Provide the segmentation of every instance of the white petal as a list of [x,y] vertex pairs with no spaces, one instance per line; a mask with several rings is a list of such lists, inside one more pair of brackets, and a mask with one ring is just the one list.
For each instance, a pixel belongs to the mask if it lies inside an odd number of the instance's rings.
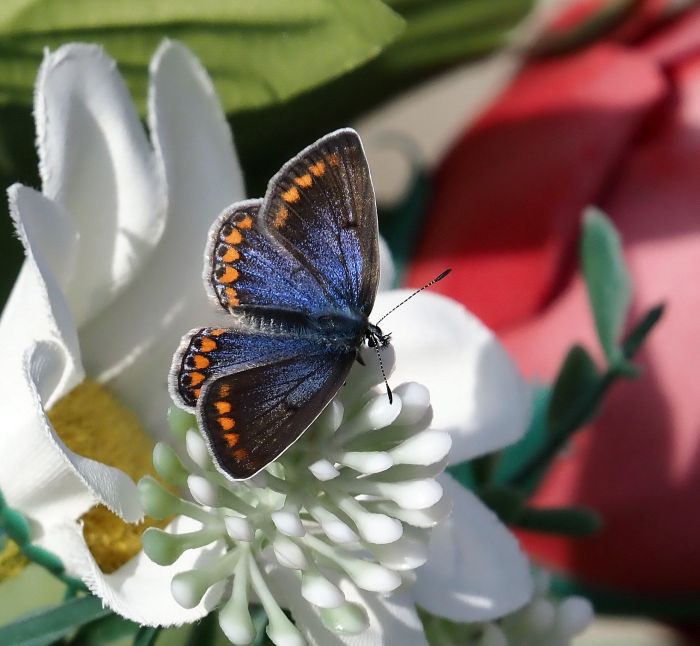
[[[457,302],[439,295],[423,292],[393,313],[382,325],[383,331],[392,333],[391,343],[395,347],[396,366],[390,382],[415,381],[429,388],[434,415],[431,428],[450,432],[453,440],[450,456],[450,463],[457,463],[500,448],[516,441],[525,432],[530,416],[530,391],[503,347],[484,325]],[[407,289],[378,293],[373,313],[374,321],[411,294]]]
[[222,322],[225,313],[214,308],[207,298],[201,278],[202,257],[210,225],[225,206],[243,197],[242,176],[224,116],[216,100],[211,82],[195,58],[182,45],[167,41],[158,51],[151,66],[152,83],[150,102],[151,123],[157,153],[163,166],[168,190],[168,220],[161,241],[141,275],[102,316],[80,332],[88,371],[102,380],[139,414],[141,420],[154,435],[166,433],[165,414],[170,401],[166,381],[172,358],[182,335],[192,328]]
[[[81,456],[70,450],[56,434],[45,413],[38,385],[54,378],[52,375],[65,359],[61,348],[56,342],[39,342],[26,356],[23,374],[19,379],[24,379],[24,385],[29,391],[31,400],[30,404],[33,415],[32,423],[43,432],[45,445],[51,445],[53,449],[65,463],[58,473],[62,475],[63,470],[67,467],[72,470],[75,476],[91,494],[93,502],[100,502],[124,519],[130,522],[136,522],[142,518],[143,513],[137,488],[131,479],[121,470]],[[60,499],[58,492],[50,491],[47,502]],[[19,460],[15,468],[22,466],[25,470],[33,461],[23,464]],[[34,465],[30,470],[33,474]]]
[[96,45],[70,44],[46,55],[37,80],[35,113],[43,192],[62,206],[72,217],[80,238],[73,276],[67,296],[79,326],[104,308],[125,285],[146,260],[148,253],[157,243],[164,226],[164,197],[153,154],[123,81],[117,72],[114,62]]
[[[83,539],[81,528],[76,525],[68,525],[54,530],[60,545],[57,551],[71,573],[78,576],[85,582],[92,593],[101,598],[105,605],[120,615],[143,625],[175,626],[195,621],[206,615],[220,602],[224,587],[217,585],[208,592],[200,604],[191,609],[185,609],[176,602],[171,593],[171,582],[174,575],[187,570],[204,567],[214,561],[223,551],[223,546],[218,543],[206,548],[186,551],[172,566],[161,566],[154,563],[142,552],[112,574],[105,574],[99,568]],[[197,528],[200,524],[190,519],[178,518],[167,528],[181,533]]]
[[28,254],[39,257],[43,263],[43,274],[51,273],[62,292],[65,292],[74,273],[79,239],[78,232],[69,214],[57,203],[34,189],[17,184],[14,184],[8,191],[12,214],[26,249],[32,247]]
[[135,484],[121,471],[75,454],[67,448],[55,433],[44,411],[83,379],[76,329],[71,314],[45,257],[46,241],[36,233],[42,208],[48,209],[46,215],[57,212],[48,200],[30,189],[15,184],[9,191],[11,212],[28,256],[0,324],[0,351],[7,365],[0,377],[0,390],[8,399],[0,409],[0,420],[3,426],[0,465],[0,485],[9,502],[31,517],[41,531],[62,518],[76,518],[98,501],[127,520],[134,521],[141,518],[142,512]]
[[268,581],[272,590],[285,607],[289,608],[297,625],[312,646],[385,646],[402,644],[413,646],[427,646],[428,642],[425,637],[421,623],[409,594],[399,593],[388,596],[360,591],[346,579],[331,578],[339,586],[348,601],[363,606],[369,615],[369,627],[364,631],[355,635],[340,635],[327,629],[323,624],[317,610],[298,594],[299,581],[292,573],[279,567],[268,569]]
[[[11,370],[6,369],[0,376],[0,388],[6,398],[0,407],[0,488],[9,506],[17,509],[29,517],[36,535],[47,548],[52,548],[53,537],[50,529],[55,523],[76,519],[95,504],[95,496],[84,484],[59,446],[38,400],[40,390],[45,394],[54,391],[57,383],[62,382],[70,371],[65,351],[56,340],[36,343],[22,363],[13,363]],[[12,377],[8,380],[5,373]]]
[[453,510],[450,516],[433,530],[430,541],[428,562],[416,571],[417,580],[412,592],[417,604],[432,613],[459,622],[484,621],[500,617],[524,605],[532,597],[533,585],[528,561],[511,533],[477,498],[445,473],[440,480],[447,494],[453,498]]
[[[3,312],[0,324],[0,350],[11,380],[15,380],[24,360],[24,354],[35,340],[54,339],[66,354],[66,373],[53,384],[55,390],[49,391],[44,384],[41,392],[48,404],[53,402],[77,384],[83,377],[80,361],[80,349],[74,320],[52,267],[61,264],[57,258],[60,254],[50,247],[49,241],[36,232],[42,227],[41,217],[56,215],[58,211],[50,201],[30,189],[15,183],[8,191],[10,212],[26,254],[26,260]],[[66,242],[70,235],[64,227],[46,225],[57,236],[57,242]],[[10,398],[12,390],[2,390]]]

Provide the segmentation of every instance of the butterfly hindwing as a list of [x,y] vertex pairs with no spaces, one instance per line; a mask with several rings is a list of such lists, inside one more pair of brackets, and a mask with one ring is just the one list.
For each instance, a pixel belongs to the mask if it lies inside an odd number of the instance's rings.
[[213,378],[204,386],[197,409],[199,424],[207,438],[210,450],[219,468],[235,480],[249,478],[276,458],[294,443],[320,413],[342,384],[353,362],[354,353],[321,351],[321,346],[316,346],[316,353],[305,353]]
[[318,353],[318,346],[315,339],[295,336],[291,333],[283,334],[262,334],[254,330],[213,327],[193,329],[182,340],[180,348],[174,357],[170,373],[170,390],[173,397],[182,407],[193,410],[196,406],[204,385],[215,376],[244,369],[256,365],[265,364],[303,353]]

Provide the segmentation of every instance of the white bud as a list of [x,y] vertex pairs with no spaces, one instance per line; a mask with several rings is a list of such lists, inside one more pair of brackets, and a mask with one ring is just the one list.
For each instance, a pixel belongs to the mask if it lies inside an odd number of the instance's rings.
[[308,467],[312,474],[320,481],[326,481],[334,479],[339,475],[339,471],[326,459],[322,459],[315,462]]
[[583,632],[593,619],[593,608],[590,602],[586,598],[575,596],[567,598],[558,605],[555,627],[555,631],[559,636],[567,638]]
[[338,456],[338,462],[359,472],[365,474],[374,474],[382,472],[390,468],[394,463],[391,456],[387,452],[368,451],[364,452],[360,451],[349,451]]
[[272,546],[278,562],[283,566],[292,569],[305,570],[308,566],[308,562],[304,553],[300,546],[292,540],[284,535],[278,534],[273,541]]
[[382,482],[376,483],[375,491],[380,495],[393,501],[401,507],[405,509],[411,509],[416,510],[425,509],[434,505],[441,499],[443,491],[441,485],[434,479],[428,478],[394,483]]
[[198,431],[194,430],[188,430],[186,436],[186,444],[187,452],[191,459],[202,469],[207,469],[210,464],[210,459],[208,449],[204,440]]
[[430,405],[430,397],[428,389],[423,385],[413,382],[408,382],[398,386],[393,392],[401,398],[402,402],[402,406],[401,413],[393,423],[403,425],[409,425],[419,422],[425,415]]
[[395,463],[399,464],[427,466],[439,462],[448,455],[452,442],[451,436],[445,432],[434,430],[427,430],[416,434],[393,449],[389,452]]
[[189,475],[187,481],[189,490],[193,498],[199,503],[203,505],[214,507],[219,505],[219,497],[218,486],[211,483],[207,478],[196,475]]
[[224,518],[225,526],[228,534],[231,538],[238,541],[249,542],[253,540],[254,536],[254,530],[249,521],[245,518],[227,515]]
[[300,519],[297,508],[290,506],[286,506],[282,509],[271,513],[271,518],[277,529],[282,533],[289,536],[300,537],[305,536],[305,529]]
[[337,608],[345,603],[345,597],[340,589],[316,571],[307,571],[303,572],[302,576],[301,591],[302,596],[310,603],[320,608]]

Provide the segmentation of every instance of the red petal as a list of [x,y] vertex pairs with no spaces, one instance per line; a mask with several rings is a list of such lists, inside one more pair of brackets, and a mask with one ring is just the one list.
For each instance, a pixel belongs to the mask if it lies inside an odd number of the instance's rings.
[[569,264],[569,252],[582,208],[595,199],[651,105],[664,93],[664,83],[656,68],[647,58],[612,45],[600,45],[574,57],[540,63],[525,70],[515,83],[448,155],[438,174],[433,205],[407,282],[420,286],[449,266],[453,275],[439,284],[439,291],[460,300],[492,326],[500,327],[520,321],[542,308],[556,290]]

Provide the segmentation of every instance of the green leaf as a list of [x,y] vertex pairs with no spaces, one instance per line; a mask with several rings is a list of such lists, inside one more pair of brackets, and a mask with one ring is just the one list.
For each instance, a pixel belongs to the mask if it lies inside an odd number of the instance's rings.
[[636,354],[648,335],[661,319],[665,310],[665,305],[661,304],[649,309],[645,314],[632,329],[627,336],[623,344],[623,353],[626,358],[631,358]]
[[[563,424],[573,411],[578,409],[582,402],[597,385],[601,377],[594,362],[586,350],[581,345],[575,345],[569,350],[555,382],[547,413],[548,424],[550,429],[557,429]],[[581,424],[589,420],[596,413],[596,407],[592,406],[585,414]]]
[[594,511],[584,508],[571,507],[563,508],[541,508],[524,508],[514,520],[512,524],[520,528],[538,532],[577,537],[589,536],[599,531],[602,525],[600,517]]
[[5,0],[0,5],[0,101],[30,103],[34,80],[44,47],[55,48],[66,42],[83,41],[100,43],[115,58],[140,104],[145,101],[148,63],[159,43],[166,37],[181,40],[197,54],[212,76],[226,111],[237,111],[281,102],[340,75],[375,57],[403,31],[404,21],[379,0],[203,0],[194,3],[186,0],[100,0]]
[[133,646],[153,646],[156,642],[161,630],[159,627],[141,626],[134,637]]
[[479,497],[504,523],[509,524],[519,517],[525,503],[525,495],[516,489],[504,486],[489,486],[479,491]]
[[67,635],[77,628],[86,623],[108,615],[112,612],[108,608],[103,608],[101,600],[93,596],[82,596],[48,608],[40,610],[0,628],[0,644],[11,644],[15,646],[42,646],[50,644]]
[[139,625],[120,616],[115,614],[111,614],[84,625],[70,641],[70,646],[98,646],[115,641],[115,640],[133,636],[139,629]]
[[619,237],[613,225],[603,213],[592,207],[585,212],[581,248],[582,266],[599,340],[605,354],[611,364],[617,363],[621,358],[621,352],[618,343],[629,308],[631,296],[631,282],[624,261]]
[[451,0],[389,0],[389,4],[407,20],[407,29],[397,41],[387,49],[383,57],[387,66],[396,69],[412,69],[431,66],[484,55],[505,44],[515,26],[526,16],[533,6],[533,0],[473,0],[458,2]]

